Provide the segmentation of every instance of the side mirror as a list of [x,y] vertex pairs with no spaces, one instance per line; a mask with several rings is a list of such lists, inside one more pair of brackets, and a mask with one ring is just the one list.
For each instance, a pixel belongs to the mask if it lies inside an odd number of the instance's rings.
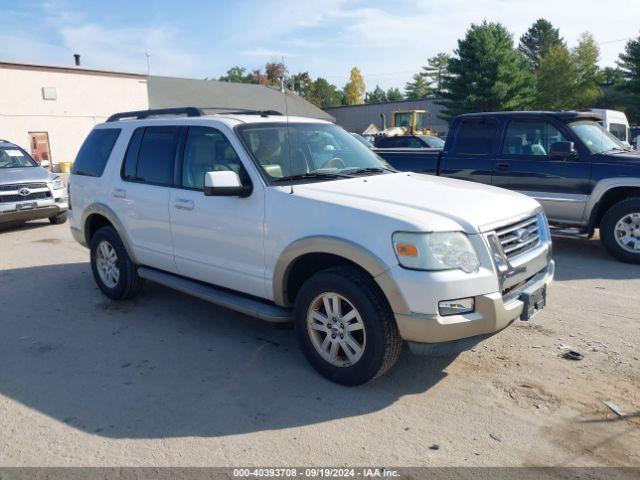
[[574,143],[569,141],[562,141],[551,144],[550,149],[549,155],[555,158],[568,159],[573,158],[577,156],[577,151],[575,150]]
[[252,184],[243,185],[239,175],[233,171],[214,171],[205,173],[204,196],[231,196],[246,197],[250,195],[253,189]]

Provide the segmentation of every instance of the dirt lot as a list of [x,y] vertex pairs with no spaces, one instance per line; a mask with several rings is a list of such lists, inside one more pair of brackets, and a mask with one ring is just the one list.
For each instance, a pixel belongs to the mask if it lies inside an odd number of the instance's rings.
[[[95,466],[366,465],[408,466],[417,465],[601,465],[640,466],[640,267],[618,263],[607,256],[597,240],[555,239],[557,274],[547,309],[529,323],[520,322],[456,358],[433,359],[413,356],[407,350],[389,375],[361,388],[344,388],[325,381],[311,370],[296,346],[292,333],[149,283],[135,300],[115,304],[101,295],[91,278],[87,251],[72,241],[68,225],[54,226],[37,221],[24,228],[0,232],[0,466]],[[565,345],[584,353],[583,361],[568,361],[558,357]],[[601,402],[612,400],[630,416],[622,420]]]

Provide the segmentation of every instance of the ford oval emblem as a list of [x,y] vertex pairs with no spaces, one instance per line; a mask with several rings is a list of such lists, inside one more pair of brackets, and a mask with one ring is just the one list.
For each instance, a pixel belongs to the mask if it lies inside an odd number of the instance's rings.
[[18,190],[18,194],[22,196],[27,196],[31,193],[29,189],[27,188],[20,188],[22,189]]

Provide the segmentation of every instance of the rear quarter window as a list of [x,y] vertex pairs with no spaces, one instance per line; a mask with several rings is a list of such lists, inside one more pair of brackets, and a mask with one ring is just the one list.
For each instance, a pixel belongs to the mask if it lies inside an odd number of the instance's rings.
[[120,134],[120,129],[110,128],[112,129],[94,129],[88,136],[79,151],[73,166],[72,174],[87,176],[98,177],[102,175],[109,157]]
[[490,153],[498,131],[498,125],[495,120],[487,119],[462,120],[455,138],[455,142],[453,148],[453,154],[474,155],[486,155]]

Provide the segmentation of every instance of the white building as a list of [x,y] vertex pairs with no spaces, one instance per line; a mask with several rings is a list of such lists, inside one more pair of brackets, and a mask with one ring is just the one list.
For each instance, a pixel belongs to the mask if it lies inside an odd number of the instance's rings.
[[148,109],[147,79],[145,75],[96,70],[8,63],[0,63],[0,138],[16,143],[29,152],[38,160],[49,160],[54,164],[73,161],[85,137],[95,124],[102,122],[114,112],[120,111]]

